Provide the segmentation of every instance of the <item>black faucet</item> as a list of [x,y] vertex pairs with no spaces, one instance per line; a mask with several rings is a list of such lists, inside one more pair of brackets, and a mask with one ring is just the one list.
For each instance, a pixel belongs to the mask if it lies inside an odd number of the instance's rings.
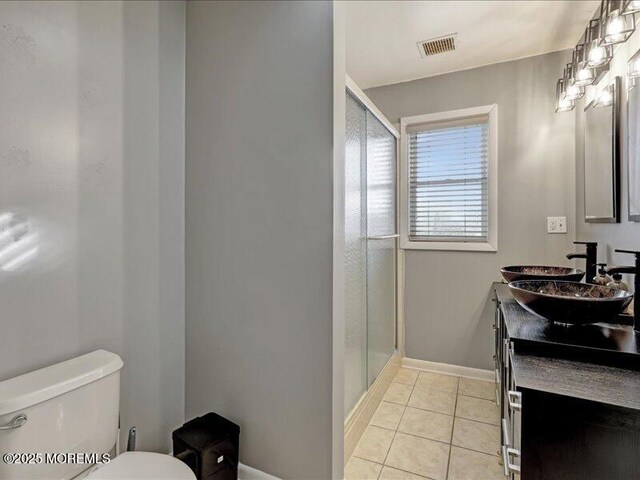
[[586,245],[586,253],[582,254],[575,253],[571,253],[565,256],[569,259],[580,258],[586,258],[586,280],[585,278],[586,283],[593,283],[594,279],[596,275],[597,253],[597,242],[581,242],[575,241],[574,244]]
[[638,300],[638,295],[640,295],[640,251],[620,250],[616,248],[615,252],[631,254],[635,255],[635,266],[615,266],[611,267],[606,270],[608,274],[620,273],[633,274],[634,276],[634,309],[633,307],[634,315],[634,330],[640,331],[640,303]]

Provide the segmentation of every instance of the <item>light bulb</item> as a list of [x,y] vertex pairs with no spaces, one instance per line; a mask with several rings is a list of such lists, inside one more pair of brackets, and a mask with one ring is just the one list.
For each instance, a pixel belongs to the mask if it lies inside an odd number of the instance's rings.
[[607,106],[611,105],[613,101],[613,97],[611,91],[607,89],[608,90],[604,90],[599,94],[597,102],[598,106]]
[[587,64],[591,67],[596,67],[604,65],[609,60],[606,47],[597,45],[597,41],[593,41],[590,45],[587,60]]
[[624,28],[624,24],[617,11],[613,11],[611,15],[606,28],[607,35],[618,35],[622,32]]
[[587,67],[585,63],[579,64],[579,66],[575,74],[574,80],[574,84],[580,86],[584,86],[591,85],[594,80],[594,73],[592,69]]
[[581,87],[575,84],[573,85],[567,85],[564,92],[564,98],[571,101],[576,100],[582,97],[583,93],[583,91]]
[[[625,17],[621,16],[619,10],[614,10],[609,14],[606,25],[604,43],[610,45],[624,42],[634,30],[633,16],[627,16]],[[625,19],[630,19],[631,25],[626,24]]]
[[555,113],[564,112],[573,110],[575,106],[574,102],[563,97],[563,91],[565,82],[564,78],[559,79],[556,85],[556,106]]

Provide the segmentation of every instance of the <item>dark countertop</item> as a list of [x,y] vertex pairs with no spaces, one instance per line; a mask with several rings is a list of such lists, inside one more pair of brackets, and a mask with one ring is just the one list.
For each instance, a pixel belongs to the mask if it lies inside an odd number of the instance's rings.
[[530,389],[560,395],[608,404],[636,410],[640,410],[640,372],[620,368],[603,366],[563,359],[512,354],[512,369],[518,388]]
[[635,332],[630,325],[603,323],[584,325],[575,325],[557,324],[523,309],[512,296],[507,285],[502,283],[495,283],[494,288],[502,309],[508,334],[514,345],[515,352],[541,354],[548,356],[555,356],[612,366],[640,370],[640,332]]

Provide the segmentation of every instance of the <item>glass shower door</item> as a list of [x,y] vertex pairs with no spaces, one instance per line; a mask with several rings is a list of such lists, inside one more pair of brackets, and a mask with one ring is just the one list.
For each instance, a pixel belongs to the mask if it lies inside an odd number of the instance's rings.
[[367,365],[368,387],[372,384],[380,373],[395,350],[396,342],[396,260],[397,245],[396,222],[396,140],[389,130],[368,110],[366,114],[367,132],[366,159],[367,261]]
[[345,200],[345,357],[345,415],[352,410],[367,389],[367,265],[366,216],[363,207],[366,203],[366,112],[359,102],[347,94],[346,105]]
[[380,373],[395,350],[396,300],[396,254],[397,250],[396,219],[396,139],[373,114],[368,111],[359,100],[347,93],[346,108],[345,194],[345,289],[346,336],[345,343],[345,415],[352,410]]

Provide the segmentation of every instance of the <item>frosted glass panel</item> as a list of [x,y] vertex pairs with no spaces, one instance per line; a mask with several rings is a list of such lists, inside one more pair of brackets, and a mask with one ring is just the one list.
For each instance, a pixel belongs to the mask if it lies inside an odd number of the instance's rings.
[[395,234],[396,139],[358,100],[348,94],[346,104],[345,209],[345,302],[346,316],[345,365],[345,414],[351,411],[361,397],[379,374],[395,349],[395,268],[397,239],[370,239],[376,236]]
[[368,325],[368,387],[374,382],[395,350],[395,279],[396,239],[369,241],[367,256],[367,275],[368,279],[367,288],[369,293],[367,297]]
[[345,365],[345,414],[350,411],[367,389],[367,308],[366,285],[367,278],[366,261],[366,217],[364,207],[366,200],[365,176],[366,140],[366,118],[364,108],[349,95],[347,95],[346,106],[345,205],[345,318],[346,322]]
[[366,117],[367,123],[366,169],[367,181],[367,228],[369,236],[395,234],[395,204],[396,196],[395,183],[396,174],[395,170],[396,160],[396,139],[383,125],[377,118],[367,111]]
[[[395,350],[396,276],[396,238],[383,240],[369,239],[367,247],[367,285],[368,387],[372,384]],[[367,192],[367,233],[369,238],[378,236],[393,235],[396,231],[396,139],[382,124],[377,118],[367,111],[367,157],[366,164]]]

